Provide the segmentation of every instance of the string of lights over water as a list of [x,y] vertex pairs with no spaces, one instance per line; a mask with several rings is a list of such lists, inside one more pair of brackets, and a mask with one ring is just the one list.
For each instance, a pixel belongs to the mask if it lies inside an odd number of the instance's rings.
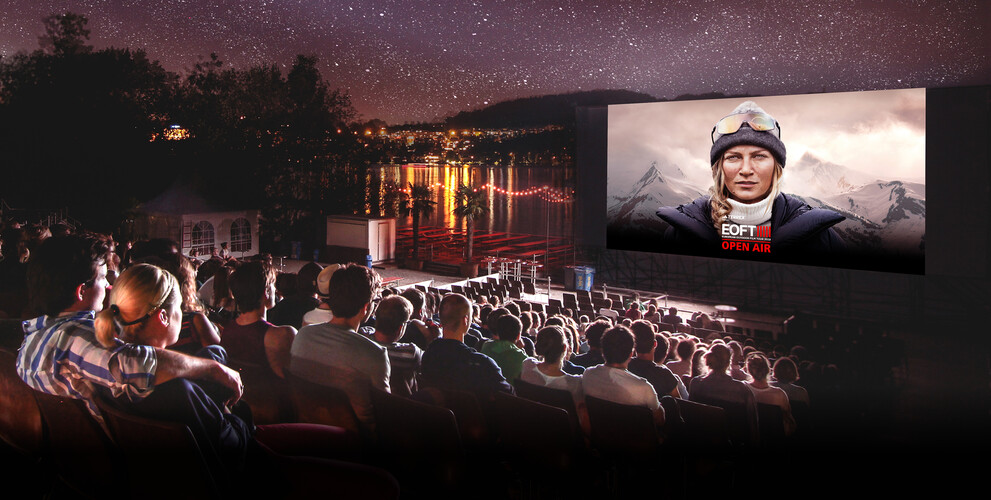
[[[433,199],[437,203],[432,212],[421,219],[421,225],[437,226],[464,229],[464,221],[452,213],[456,205],[455,190],[462,185],[473,186],[475,191],[487,190],[487,214],[475,224],[477,229],[513,233],[557,236],[569,238],[573,236],[574,209],[574,169],[513,167],[449,166],[414,167],[410,166],[384,165],[373,169],[371,175],[376,176],[381,189],[380,196],[385,195],[386,183],[394,183],[408,193],[410,184],[425,185],[431,190]],[[400,218],[399,223],[405,225],[412,223],[409,218]]]

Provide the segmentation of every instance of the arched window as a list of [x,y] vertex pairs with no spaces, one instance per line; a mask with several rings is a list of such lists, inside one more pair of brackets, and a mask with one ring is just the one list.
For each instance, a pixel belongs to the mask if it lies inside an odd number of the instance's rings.
[[251,250],[251,227],[249,221],[244,218],[238,218],[232,223],[230,231],[230,250],[233,252],[247,252]]
[[212,250],[215,246],[214,229],[213,225],[207,221],[200,221],[193,227],[191,237],[191,249],[196,250],[201,255],[210,256]]

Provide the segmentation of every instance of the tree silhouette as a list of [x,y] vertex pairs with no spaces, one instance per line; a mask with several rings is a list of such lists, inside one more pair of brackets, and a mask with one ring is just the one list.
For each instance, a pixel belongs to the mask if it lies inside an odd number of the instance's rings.
[[86,28],[88,21],[85,15],[69,12],[59,14],[53,14],[43,19],[46,34],[39,36],[39,47],[46,53],[60,56],[89,53],[93,47],[86,44],[90,35],[90,30]]
[[466,227],[466,235],[465,262],[470,263],[473,261],[473,247],[475,222],[481,218],[488,210],[486,202],[485,192],[474,189],[467,185],[463,184],[457,188],[455,193],[456,205],[453,211],[454,214],[465,219]]
[[402,199],[400,203],[400,211],[403,216],[412,215],[413,249],[412,258],[415,260],[419,258],[419,240],[420,218],[424,215],[429,215],[432,211],[437,202],[433,200],[433,193],[429,186],[424,184],[414,184],[410,181],[409,186],[409,191]]

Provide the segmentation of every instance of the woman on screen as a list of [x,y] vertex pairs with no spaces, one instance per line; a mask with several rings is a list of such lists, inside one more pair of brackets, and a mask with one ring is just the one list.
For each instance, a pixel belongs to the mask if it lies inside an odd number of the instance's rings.
[[716,123],[711,133],[712,145],[710,152],[713,181],[710,194],[678,207],[662,207],[656,214],[670,225],[665,233],[665,240],[691,252],[709,255],[758,257],[806,257],[811,254],[825,255],[842,249],[843,242],[831,227],[844,219],[840,214],[826,209],[814,209],[795,198],[780,192],[779,188],[786,160],[786,149],[781,139],[781,128],[777,121],[752,101],[746,101]]

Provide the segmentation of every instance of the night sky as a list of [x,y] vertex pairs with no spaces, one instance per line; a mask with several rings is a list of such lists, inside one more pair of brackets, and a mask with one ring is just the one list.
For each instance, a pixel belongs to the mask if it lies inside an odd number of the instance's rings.
[[0,55],[36,49],[43,17],[53,12],[72,11],[87,15],[93,45],[143,48],[168,69],[181,73],[212,51],[237,68],[259,63],[289,65],[297,53],[318,55],[323,74],[332,86],[346,88],[363,119],[380,118],[390,123],[428,120],[518,97],[595,89],[628,89],[670,99],[684,93],[725,92],[763,95],[893,88],[952,86],[991,83],[991,1],[862,0],[810,1],[667,0],[539,1],[335,0],[6,0],[0,16]]

